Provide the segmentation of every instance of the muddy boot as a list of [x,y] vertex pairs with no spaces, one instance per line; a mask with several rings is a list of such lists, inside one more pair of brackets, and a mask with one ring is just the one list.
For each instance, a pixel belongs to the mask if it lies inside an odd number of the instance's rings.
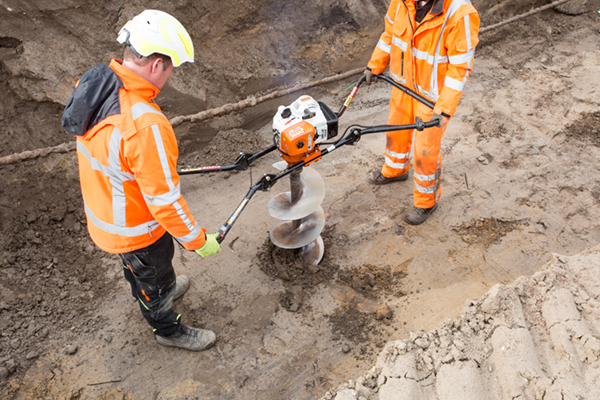
[[414,207],[405,215],[405,221],[409,224],[413,225],[417,225],[421,224],[426,221],[429,216],[436,210],[437,204],[432,207],[426,209],[422,208]]
[[397,181],[404,181],[408,179],[408,172],[402,175],[397,177],[393,177],[389,178],[384,176],[380,171],[371,171],[368,176],[369,182],[375,185],[382,185]]
[[186,292],[189,287],[189,280],[187,276],[183,275],[180,275],[176,277],[176,284],[174,296],[173,300],[175,300],[181,297]]
[[160,345],[177,347],[193,351],[200,351],[208,349],[213,346],[216,340],[216,336],[214,332],[208,330],[193,328],[182,324],[179,331],[167,337],[156,336],[157,341]]

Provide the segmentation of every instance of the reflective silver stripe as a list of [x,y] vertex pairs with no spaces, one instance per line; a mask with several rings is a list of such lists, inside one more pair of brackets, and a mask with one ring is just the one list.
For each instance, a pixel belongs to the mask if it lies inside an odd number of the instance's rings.
[[[439,96],[437,93],[437,89],[435,86],[432,88],[436,89],[436,93],[426,91],[421,87],[419,85],[415,85],[415,87],[417,90],[417,91],[426,96],[435,102],[436,101],[438,100]],[[435,80],[435,85],[437,85],[437,77]],[[432,81],[434,80],[432,77]]]
[[397,75],[391,71],[390,70],[389,74],[392,79],[399,83],[403,84],[407,84],[407,80]]
[[201,231],[201,230],[199,225],[194,225],[190,219],[188,218],[183,209],[177,201],[172,204],[176,209],[178,214],[184,223],[190,231],[190,233],[182,237],[176,237],[177,240],[182,243],[187,243],[192,241],[197,238]]
[[175,188],[172,178],[168,161],[167,156],[161,134],[158,125],[152,125],[152,130],[155,141],[156,144],[161,165],[165,178],[170,191],[173,191]]
[[126,227],[116,226],[102,221],[95,216],[91,210],[87,205],[84,199],[84,203],[86,214],[92,223],[100,229],[108,233],[113,234],[119,235],[127,237],[133,237],[147,234],[155,229],[160,226],[156,220],[153,220],[139,225],[134,227]]
[[417,85],[415,85],[418,91],[422,94],[428,97],[435,102],[439,99],[439,93],[437,80],[438,64],[440,62],[446,62],[445,58],[440,56],[441,41],[447,22],[459,8],[461,5],[471,5],[470,0],[453,0],[447,12],[448,17],[446,19],[440,31],[440,34],[436,48],[435,55],[432,65],[433,65],[430,83],[430,92],[425,91],[424,89]]
[[464,78],[465,82],[466,82],[469,76],[472,69],[472,61],[474,60],[469,60],[468,64],[468,68]]
[[435,202],[437,204],[439,200],[439,193],[437,190],[440,186],[441,182],[441,178],[440,160],[440,156],[438,155],[437,167],[436,168],[437,179],[435,187],[436,187]]
[[381,38],[378,42],[377,47],[378,48],[388,54],[390,54],[391,50],[391,45],[386,44]]
[[129,173],[121,171],[116,171],[112,170],[108,167],[103,165],[96,159],[91,156],[87,148],[79,141],[77,141],[77,149],[90,163],[92,169],[98,171],[102,172],[105,176],[109,177],[113,175],[117,177],[123,181],[133,180],[135,179],[133,175]]
[[392,36],[392,44],[393,44],[397,46],[403,51],[407,51],[408,47],[408,43],[399,38],[395,36]]
[[[124,190],[123,181],[111,173],[108,177],[112,187],[112,198],[113,224],[120,227],[126,227],[126,217],[125,213],[126,205],[126,200]],[[117,127],[114,128],[110,138],[108,148],[108,162],[110,171],[120,171],[121,167],[120,158],[120,143],[122,139],[121,133]]]
[[181,206],[177,201],[176,201],[172,203],[181,219],[188,229],[189,229],[191,233],[196,227],[188,217]]
[[453,0],[448,10],[447,15],[448,13],[448,18],[446,19],[450,19],[457,10],[458,10],[460,6],[465,5],[472,5],[470,1],[468,0]]
[[412,52],[413,52],[414,57],[418,59],[427,61],[430,65],[433,65],[435,57],[433,55],[429,55],[427,52],[419,50],[420,49],[413,48]]
[[447,56],[443,56],[435,55],[437,56],[429,55],[427,52],[419,50],[415,48],[413,48],[413,54],[415,58],[427,61],[427,62],[431,65],[435,64],[433,63],[448,62],[448,58]]
[[397,153],[387,149],[384,151],[389,155],[393,157],[401,159],[408,158],[410,154],[410,152],[404,153]]
[[437,190],[436,185],[429,187],[424,187],[420,185],[415,182],[414,184],[417,191],[418,191],[424,194],[431,194],[436,192]]
[[466,63],[473,59],[475,51],[471,50],[466,53],[450,56],[448,57],[450,64],[452,64],[456,65]]
[[392,25],[394,24],[394,22],[386,13],[386,16],[385,17],[388,22]]
[[393,162],[390,158],[386,156],[385,158],[385,162],[389,167],[397,169],[403,169],[407,167],[409,165],[409,161],[402,163],[397,163]]
[[161,206],[173,204],[175,202],[181,197],[180,190],[180,185],[179,183],[175,189],[169,192],[156,196],[150,196],[142,192],[146,203],[156,206]]
[[145,103],[137,103],[131,107],[131,111],[133,120],[135,120],[140,117],[144,114],[149,113],[159,114],[163,116],[164,118],[164,114],[149,105]]
[[447,76],[445,78],[444,85],[453,89],[461,92],[463,91],[466,84],[466,82],[460,81]]
[[196,239],[202,232],[200,228],[200,226],[196,226],[190,233],[182,237],[175,237],[175,239],[179,241],[181,243],[188,243]]
[[464,16],[464,21],[466,37],[467,45],[467,49],[470,50],[472,49],[471,37],[470,28],[470,23],[469,14],[468,14]]
[[419,180],[423,182],[432,181],[436,180],[437,174],[425,175],[417,174],[416,171],[413,175],[414,178]]

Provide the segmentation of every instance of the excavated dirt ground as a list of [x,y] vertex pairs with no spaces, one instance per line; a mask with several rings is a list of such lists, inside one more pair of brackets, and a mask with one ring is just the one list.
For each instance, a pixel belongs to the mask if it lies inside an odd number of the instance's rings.
[[[455,398],[444,388],[464,370],[469,377],[490,367],[499,375],[486,375],[490,398],[513,398],[522,391],[528,399],[569,391],[552,391],[552,378],[569,379],[560,354],[545,356],[520,376],[536,382],[512,385],[514,368],[502,352],[502,339],[511,340],[525,324],[539,346],[552,326],[580,318],[573,314],[549,324],[555,299],[568,298],[567,289],[580,309],[598,306],[597,282],[557,280],[558,267],[544,293],[517,289],[520,300],[537,299],[518,324],[495,324],[478,316],[484,300],[472,302],[468,322],[477,321],[485,335],[467,339],[456,333],[464,318],[440,334],[409,334],[430,331],[446,319],[458,317],[466,299],[480,297],[496,284],[508,285],[522,275],[532,275],[557,253],[571,256],[600,243],[599,117],[600,5],[586,0],[587,12],[571,15],[549,11],[482,36],[473,73],[443,143],[444,166],[442,203],[434,215],[423,226],[409,227],[401,220],[413,201],[410,181],[375,188],[366,182],[367,173],[383,164],[384,136],[363,137],[357,146],[337,150],[312,166],[325,178],[325,256],[318,268],[305,268],[289,253],[270,245],[268,231],[279,222],[267,214],[266,205],[271,196],[289,190],[287,182],[277,183],[269,193],[257,192],[223,243],[223,252],[207,259],[177,249],[174,268],[193,280],[188,293],[173,305],[188,324],[215,330],[218,344],[207,352],[193,353],[158,346],[127,289],[118,258],[99,251],[88,238],[82,209],[75,154],[59,154],[0,168],[0,398],[12,399],[312,399],[317,398],[376,399],[396,390],[401,370],[388,371],[406,350],[417,358],[416,375],[407,385],[417,393],[413,383],[429,378],[439,398]],[[201,42],[204,51],[219,49],[227,35],[238,35],[230,54],[250,54],[243,64],[226,65],[223,51],[183,70],[158,99],[169,116],[198,111],[245,95],[302,77],[310,79],[358,66],[377,39],[370,19],[384,14],[385,2],[324,3],[329,11],[313,21],[333,28],[296,35],[307,42],[283,50],[266,45],[295,21],[287,17],[271,30],[264,20],[283,11],[287,2],[243,2],[247,17],[221,24],[214,14],[216,38]],[[68,48],[115,39],[111,29],[92,35],[94,24],[108,24],[116,30],[140,6],[157,7],[156,2],[106,3],[91,11],[111,11],[87,27],[78,18],[83,11],[68,2],[54,1],[41,13],[24,3],[0,1],[0,39],[1,81],[7,95],[1,98],[3,155],[71,140],[60,130],[59,117],[73,80],[95,63],[114,55],[115,47],[106,45],[92,55],[87,49],[73,63],[51,69],[37,60],[59,49],[52,39],[75,30],[62,44]],[[204,166],[233,162],[240,151],[250,153],[271,143],[270,119],[279,104],[290,104],[300,93],[237,114],[198,124],[185,124],[176,129],[181,149],[180,166]],[[242,199],[248,187],[280,159],[274,153],[256,162],[251,171],[182,177],[182,191],[200,224],[212,231],[224,223]],[[390,89],[381,83],[360,89],[340,125],[386,123]],[[597,310],[590,311],[594,319],[573,345],[594,367],[597,363]],[[484,25],[529,9],[510,1],[480,2]],[[305,92],[337,109],[343,102],[352,79]],[[599,383],[586,363],[581,369],[574,394]],[[441,349],[424,346],[423,337],[429,342],[452,340],[457,352],[451,360]],[[12,41],[5,29],[14,29],[35,18],[30,33]],[[56,28],[36,43],[33,34],[54,20]],[[470,351],[489,339],[493,342],[487,354],[474,356]],[[192,28],[198,35],[210,32],[206,16]],[[215,81],[192,78],[187,86],[183,74],[215,76]],[[281,50],[293,55],[266,68]],[[580,270],[563,273],[587,275],[584,256]],[[358,48],[355,58],[345,59],[339,55]],[[167,12],[190,5],[184,0]],[[555,360],[560,369],[547,372]],[[232,6],[224,0],[218,10]],[[493,321],[501,320],[490,307]],[[545,319],[536,318],[540,306]],[[207,11],[196,4],[193,12]]]
[[531,277],[520,277],[511,285],[495,285],[482,297],[468,301],[459,318],[446,320],[434,330],[411,333],[407,339],[389,342],[378,357],[376,365],[363,375],[327,392],[321,400],[420,400],[451,399],[472,400],[495,399],[600,399],[600,300],[600,246],[571,257],[557,255]]

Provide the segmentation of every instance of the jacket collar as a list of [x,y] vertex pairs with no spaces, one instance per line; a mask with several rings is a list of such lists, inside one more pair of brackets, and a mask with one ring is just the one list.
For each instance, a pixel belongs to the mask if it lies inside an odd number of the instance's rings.
[[[437,15],[442,13],[444,9],[444,6],[445,0],[432,0],[435,2],[434,3],[429,13],[429,14],[433,15]],[[412,3],[412,7],[416,9],[416,0],[403,0],[404,4]]]
[[116,59],[112,59],[109,66],[122,80],[126,90],[133,91],[147,101],[153,100],[160,91],[160,90],[145,79],[133,72],[123,66],[121,60]]
[[444,8],[444,4],[445,0],[434,0],[434,3],[430,11],[430,14],[433,15],[441,14],[443,12]]

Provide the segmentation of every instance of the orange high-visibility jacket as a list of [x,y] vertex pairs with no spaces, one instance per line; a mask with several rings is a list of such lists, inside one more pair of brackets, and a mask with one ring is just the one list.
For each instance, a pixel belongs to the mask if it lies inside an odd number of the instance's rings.
[[205,230],[197,224],[180,192],[180,179],[176,169],[178,154],[176,138],[170,123],[152,99],[158,94],[159,90],[143,78],[123,67],[119,60],[112,60],[109,66],[102,64],[91,69],[82,76],[64,112],[62,123],[66,130],[77,135],[77,148],[81,186],[89,232],[94,242],[103,250],[112,253],[123,253],[147,247],[168,232],[188,250],[196,250],[205,244]]
[[419,25],[415,21],[415,0],[392,0],[385,18],[385,29],[373,53],[368,66],[374,74],[382,74],[390,66],[390,77],[397,82],[405,85],[433,101],[436,105],[434,111],[439,114],[443,112],[451,116],[455,111],[472,68],[475,48],[478,43],[479,19],[478,13],[468,0],[436,0],[430,11]]

